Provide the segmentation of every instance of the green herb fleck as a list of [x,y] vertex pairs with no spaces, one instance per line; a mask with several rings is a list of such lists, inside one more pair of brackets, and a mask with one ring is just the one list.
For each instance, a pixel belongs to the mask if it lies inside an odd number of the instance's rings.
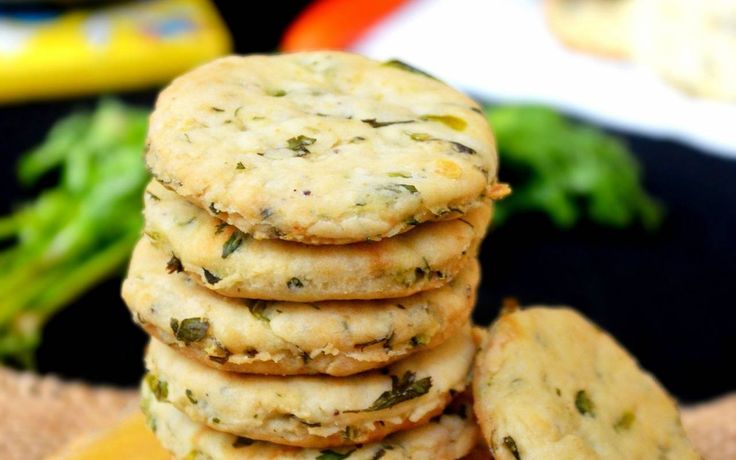
[[393,59],[383,63],[383,65],[396,68],[402,70],[421,75],[439,81],[437,78],[426,72],[417,68],[397,59]]
[[516,444],[514,439],[510,436],[505,436],[503,439],[503,444],[511,453],[516,460],[520,460],[521,458]]
[[429,338],[423,335],[416,335],[412,337],[411,336],[410,342],[412,346],[412,347],[416,347],[424,345],[428,343],[429,342]]
[[460,153],[463,153],[472,155],[477,154],[477,151],[465,145],[458,142],[453,141],[449,141],[449,142],[452,146],[454,150]]
[[625,411],[622,415],[615,423],[614,428],[616,432],[622,432],[627,430],[631,427],[635,420],[635,414],[630,411]]
[[392,330],[389,334],[381,338],[375,339],[361,343],[356,344],[353,346],[357,349],[362,350],[370,346],[378,344],[383,344],[383,347],[387,349],[391,349],[391,342],[393,339],[395,334]]
[[235,448],[247,447],[255,443],[255,441],[249,438],[238,436],[235,440],[232,445]]
[[264,313],[268,307],[268,302],[261,300],[256,301],[249,301],[248,308],[251,314],[258,319],[268,322],[270,321],[270,318]]
[[287,141],[287,147],[291,150],[298,152],[297,157],[305,156],[311,152],[306,147],[315,143],[317,139],[301,135],[290,138]]
[[461,118],[455,116],[449,115],[426,115],[419,118],[424,121],[432,121],[441,123],[456,131],[463,131],[467,126],[467,122]]
[[147,192],[147,194],[152,200],[156,201],[160,201],[160,197],[150,192]]
[[[382,410],[403,402],[419,397],[427,393],[432,385],[432,381],[431,377],[426,377],[419,380],[415,380],[416,376],[414,372],[410,371],[406,371],[401,379],[393,375],[391,377],[393,389],[383,392],[369,408],[362,410],[367,412]],[[361,410],[345,411],[348,412],[361,412]]]
[[292,289],[296,289],[303,288],[304,286],[302,282],[299,278],[293,277],[287,281],[287,286],[290,290]]
[[217,417],[213,417],[212,419],[212,423],[217,424],[218,424],[222,421]]
[[418,189],[414,185],[410,184],[399,183],[397,184],[390,184],[379,186],[379,190],[384,190],[399,194],[405,191],[407,191],[413,194],[419,194]]
[[215,275],[205,268],[202,268],[204,275],[205,278],[208,283],[213,285],[217,283],[222,279]]
[[371,459],[372,460],[378,460],[382,458],[386,453],[386,449],[384,448],[380,448],[373,456]]
[[185,392],[185,394],[188,400],[193,404],[197,404],[198,402],[198,400],[194,397],[193,393],[190,389],[186,389]]
[[241,162],[237,162],[236,167],[237,170],[244,170],[246,169],[245,165]]
[[391,121],[381,122],[374,119],[364,119],[360,121],[368,124],[374,128],[379,128],[392,125],[401,124],[413,123],[415,120],[409,120]]
[[239,230],[235,229],[231,234],[227,241],[224,244],[222,250],[221,258],[224,259],[226,258],[240,247],[244,240],[246,235]]
[[415,141],[423,142],[427,141],[434,140],[429,134],[425,133],[410,133],[410,138]]
[[406,178],[410,178],[413,176],[409,173],[403,172],[390,172],[386,175],[388,175],[388,177],[397,177]]
[[225,110],[221,108],[213,106],[212,108],[211,106],[211,110],[215,112],[224,112]]
[[169,274],[183,272],[183,266],[181,260],[172,254],[171,258],[169,260],[166,265],[166,269]]
[[595,417],[594,404],[587,394],[585,390],[580,390],[576,393],[575,400],[575,405],[578,411],[582,415],[590,415],[591,417]]
[[161,402],[165,401],[168,396],[168,386],[167,382],[159,379],[152,373],[148,373],[145,378],[145,380],[152,394],[155,396],[156,400]]
[[202,340],[206,335],[210,324],[206,318],[196,317],[192,318],[186,318],[180,322],[177,320],[172,318],[170,325],[177,339],[186,343],[196,342]]
[[314,460],[342,460],[349,457],[355,450],[351,450],[345,453],[341,453],[331,450],[323,450]]
[[225,222],[220,222],[216,227],[215,234],[219,234],[229,225]]
[[281,89],[271,89],[266,91],[266,92],[269,96],[276,97],[282,97],[286,95],[287,94],[285,90]]

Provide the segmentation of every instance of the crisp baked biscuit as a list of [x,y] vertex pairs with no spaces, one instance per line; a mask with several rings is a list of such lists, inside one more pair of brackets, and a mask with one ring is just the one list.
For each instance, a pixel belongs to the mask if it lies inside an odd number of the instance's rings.
[[631,56],[631,21],[633,0],[545,0],[545,14],[548,25],[554,34],[566,45],[579,50],[615,58],[627,58]]
[[476,361],[474,383],[475,411],[485,438],[497,460],[531,459],[540,460],[592,459],[621,460],[648,459],[679,460],[700,458],[689,444],[681,424],[676,404],[652,376],[641,370],[634,359],[606,333],[571,309],[537,307],[502,315],[492,326]]
[[736,2],[729,0],[638,0],[634,10],[634,37],[633,42],[636,59],[668,81],[690,93],[700,96],[736,102]]
[[277,238],[316,244],[336,244],[380,239],[398,234],[421,222],[456,217],[484,199],[496,177],[497,160],[494,142],[488,123],[476,103],[443,83],[405,66],[382,63],[344,52],[307,52],[277,55],[232,56],[218,59],[179,77],[160,94],[150,121],[146,162],[157,179],[187,199],[258,239]]
[[446,286],[404,298],[370,301],[336,301],[313,303],[266,302],[221,297],[198,285],[184,272],[167,273],[167,256],[143,239],[134,250],[127,279],[123,283],[122,294],[136,321],[156,338],[209,365],[230,371],[281,375],[322,373],[343,376],[383,366],[415,352],[435,347],[457,332],[468,320],[474,304],[479,277],[479,264],[472,258],[464,270]]
[[434,349],[413,355],[381,370],[346,377],[306,376],[274,377],[221,372],[184,357],[169,347],[155,340],[151,341],[146,358],[147,367],[150,373],[147,379],[152,387],[166,394],[166,399],[194,420],[219,431],[280,444],[319,448],[366,443],[378,440],[394,432],[422,425],[443,411],[454,393],[465,390],[476,347],[470,335],[470,326],[466,325],[459,333]]
[[440,287],[455,276],[470,258],[474,257],[490,221],[490,207],[480,203],[463,218],[424,224],[406,233],[382,241],[333,246],[317,246],[279,240],[255,240],[219,220],[153,181],[149,186],[145,201],[146,233],[158,248],[179,259],[184,270],[203,285],[221,294],[235,297],[297,301],[312,301],[334,299],[370,299],[404,297],[420,291]]
[[472,416],[470,405],[456,407],[424,426],[393,434],[380,441],[363,445],[321,450],[284,446],[261,441],[257,441],[217,431],[191,420],[187,416],[170,404],[157,400],[146,384],[142,387],[142,407],[147,417],[148,424],[164,447],[171,452],[175,459],[260,460],[272,459],[333,460],[346,458],[353,460],[455,460],[470,452],[478,438],[478,428]]

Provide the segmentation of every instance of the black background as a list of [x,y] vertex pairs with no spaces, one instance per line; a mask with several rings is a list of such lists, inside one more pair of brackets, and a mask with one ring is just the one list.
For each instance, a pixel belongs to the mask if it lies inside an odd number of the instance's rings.
[[[703,400],[736,388],[736,287],[736,162],[706,155],[679,144],[616,133],[627,140],[646,170],[646,188],[665,203],[669,213],[662,229],[652,236],[641,230],[612,231],[586,223],[567,233],[557,230],[542,216],[531,215],[518,218],[490,234],[482,248],[484,279],[474,318],[485,325],[495,316],[503,297],[514,296],[524,303],[568,304],[575,306],[613,334],[678,397],[685,401]],[[144,334],[134,326],[119,296],[119,277],[99,285],[49,322],[38,356],[40,370],[92,381],[132,385],[141,377]],[[5,212],[30,193],[15,186],[13,162],[18,155],[38,142],[54,121],[76,107],[94,107],[95,98],[0,106],[0,159],[0,212]],[[236,50],[241,53],[274,51],[285,27],[307,2],[259,2],[258,12],[243,13],[241,2],[222,2],[218,4],[235,38]],[[128,101],[150,106],[155,96],[155,90],[122,95]]]

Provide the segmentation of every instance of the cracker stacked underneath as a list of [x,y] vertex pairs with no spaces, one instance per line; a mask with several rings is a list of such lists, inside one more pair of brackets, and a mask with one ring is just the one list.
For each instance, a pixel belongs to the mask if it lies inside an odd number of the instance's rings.
[[153,337],[146,356],[147,374],[143,387],[143,408],[159,440],[176,458],[197,459],[245,458],[368,459],[386,458],[453,459],[466,455],[476,443],[477,431],[464,399],[476,346],[471,336],[470,317],[480,276],[476,253],[491,219],[491,198],[498,193],[493,137],[477,104],[442,83],[400,62],[381,63],[346,53],[320,52],[275,56],[231,57],[217,60],[179,78],[161,93],[151,120],[146,161],[155,178],[145,193],[145,235],[135,250],[122,293],[137,322]]

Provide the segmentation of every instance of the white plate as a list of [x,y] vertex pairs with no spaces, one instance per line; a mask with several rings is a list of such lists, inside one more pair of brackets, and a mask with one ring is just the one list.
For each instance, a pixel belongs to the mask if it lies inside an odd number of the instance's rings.
[[545,24],[540,2],[533,0],[414,0],[379,25],[354,46],[354,50],[379,59],[398,58],[423,69],[481,99],[498,102],[532,102],[552,105],[566,112],[614,128],[658,138],[671,138],[690,144],[708,152],[736,158],[736,105],[690,97],[668,85],[646,70],[629,63],[609,60],[571,51],[561,45],[548,30]]

